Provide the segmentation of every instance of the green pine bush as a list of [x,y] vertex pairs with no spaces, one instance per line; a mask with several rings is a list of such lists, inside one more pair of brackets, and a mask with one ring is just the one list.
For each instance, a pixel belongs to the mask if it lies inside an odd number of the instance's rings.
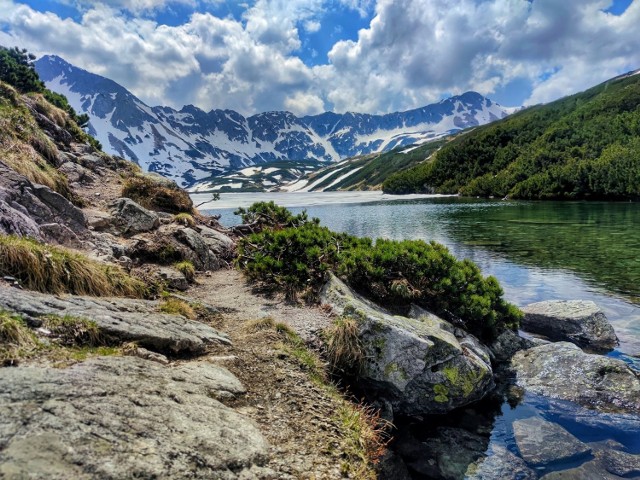
[[[379,239],[375,241],[332,231],[316,222],[308,222],[296,227],[268,228],[246,237],[239,242],[238,264],[250,279],[272,290],[284,290],[288,298],[293,299],[302,291],[310,298],[315,297],[331,271],[337,274],[361,294],[385,306],[401,309],[417,304],[454,323],[485,340],[490,340],[505,329],[516,329],[522,316],[518,309],[504,300],[502,288],[494,277],[483,277],[479,268],[469,260],[457,260],[443,245],[416,240],[395,241]],[[286,215],[278,206],[278,210],[285,219]]]

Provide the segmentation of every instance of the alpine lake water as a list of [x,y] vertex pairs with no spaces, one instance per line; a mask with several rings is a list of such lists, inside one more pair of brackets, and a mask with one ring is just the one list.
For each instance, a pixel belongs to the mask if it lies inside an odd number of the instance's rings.
[[[223,225],[237,224],[240,219],[232,214],[235,207],[249,205],[254,201],[273,200],[296,213],[304,209],[332,230],[376,238],[434,240],[445,245],[459,258],[469,258],[480,266],[484,274],[497,276],[508,300],[520,306],[537,301],[581,299],[592,300],[603,309],[620,339],[620,346],[608,355],[624,360],[635,369],[640,370],[640,203],[594,202],[539,202],[490,200],[424,196],[392,197],[375,192],[332,194],[223,194],[220,201],[209,204],[208,214],[220,214]],[[578,409],[572,405],[527,395],[522,400],[509,402],[497,395],[470,407],[442,416],[396,420],[397,429],[394,447],[409,467],[412,478],[462,478],[473,473],[473,462],[504,448],[519,457],[512,425],[515,420],[536,416],[561,426],[583,442],[619,442],[628,453],[640,454],[640,420],[613,416],[576,415]],[[550,472],[577,467],[590,459],[585,457],[538,467],[534,471],[539,478]]]

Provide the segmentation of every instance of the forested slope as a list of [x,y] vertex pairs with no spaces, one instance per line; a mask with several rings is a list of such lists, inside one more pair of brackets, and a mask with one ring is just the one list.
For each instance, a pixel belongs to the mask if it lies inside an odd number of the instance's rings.
[[430,191],[477,196],[492,196],[533,199],[623,199],[640,197],[640,74],[631,74],[615,78],[581,93],[548,104],[529,108],[500,121],[477,129],[456,139],[442,148],[430,161],[391,176],[383,185],[386,193],[408,193]]

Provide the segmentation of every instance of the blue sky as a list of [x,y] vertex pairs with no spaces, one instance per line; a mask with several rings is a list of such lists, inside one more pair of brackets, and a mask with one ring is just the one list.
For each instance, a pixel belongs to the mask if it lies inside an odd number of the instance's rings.
[[246,114],[269,110],[289,110],[302,116],[328,110],[379,113],[415,108],[473,89],[508,107],[545,102],[579,91],[613,76],[640,67],[640,0],[419,0],[107,0],[0,0],[0,44],[23,46],[37,54],[57,54],[75,65],[116,80],[150,105],[164,104],[179,108],[186,103],[206,108],[232,108]]

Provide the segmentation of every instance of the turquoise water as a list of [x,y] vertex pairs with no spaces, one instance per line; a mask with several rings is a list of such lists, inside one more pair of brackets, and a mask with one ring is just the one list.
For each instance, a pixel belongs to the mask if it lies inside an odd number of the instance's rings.
[[[574,202],[531,202],[445,198],[431,198],[362,203],[315,205],[307,207],[309,213],[331,229],[361,236],[407,239],[435,240],[444,244],[459,258],[469,258],[478,264],[485,274],[497,276],[509,300],[520,306],[536,301],[556,299],[592,299],[603,309],[614,326],[621,343],[616,353],[640,354],[640,203]],[[211,210],[222,215],[221,222],[227,226],[239,222],[232,209]],[[298,197],[297,205],[304,203],[304,193]],[[300,212],[302,207],[292,207],[291,211]]]

